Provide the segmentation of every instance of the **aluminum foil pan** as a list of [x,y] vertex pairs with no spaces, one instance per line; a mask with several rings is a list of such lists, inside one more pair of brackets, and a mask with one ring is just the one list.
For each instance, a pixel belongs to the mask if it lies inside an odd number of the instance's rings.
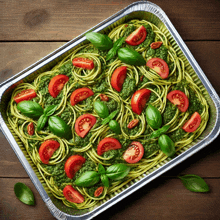
[[75,210],[70,208],[66,208],[62,203],[53,197],[44,182],[37,169],[26,152],[19,138],[13,131],[7,121],[6,112],[7,104],[14,87],[21,82],[30,82],[39,74],[50,69],[70,53],[74,47],[78,47],[87,42],[84,33],[72,40],[37,62],[17,74],[11,78],[0,84],[0,127],[5,136],[40,194],[45,203],[54,217],[58,219],[75,220],[82,220],[91,219],[137,190],[162,174],[205,147],[217,137],[220,131],[220,100],[216,92],[203,72],[169,19],[160,7],[150,2],[141,1],[143,2],[135,2],[102,22],[89,30],[97,32],[106,33],[121,23],[126,22],[132,19],[144,19],[158,26],[166,35],[171,44],[175,48],[177,53],[184,61],[186,69],[190,73],[194,80],[201,89],[210,107],[210,118],[206,129],[200,137],[194,142],[181,150],[175,158],[166,160],[154,167],[146,173],[131,182],[125,187],[114,194],[108,197],[97,206],[90,209],[82,210]]

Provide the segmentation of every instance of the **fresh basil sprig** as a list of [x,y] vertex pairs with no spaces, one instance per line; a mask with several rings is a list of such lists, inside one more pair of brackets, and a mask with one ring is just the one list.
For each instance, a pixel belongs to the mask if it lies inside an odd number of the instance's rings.
[[109,180],[106,174],[102,174],[101,177],[101,181],[105,187],[109,187]]
[[124,164],[115,164],[107,168],[106,172],[105,169],[100,163],[98,167],[98,172],[94,171],[88,171],[84,173],[77,179],[76,179],[75,183],[77,186],[88,187],[92,186],[99,182],[101,178],[101,180],[104,186],[108,187],[109,185],[109,179],[114,180],[120,180],[127,176],[131,168]]
[[88,171],[84,173],[77,179],[76,178],[75,184],[78,186],[85,187],[89,187],[94,185],[99,182],[100,178],[100,175],[95,171]]
[[43,116],[42,114],[38,120],[37,125],[37,131],[39,131],[43,129],[48,120],[48,116],[47,116],[43,114]]
[[150,104],[149,104],[146,110],[146,119],[148,124],[154,129],[159,129],[161,127],[162,123],[162,116],[158,109]]
[[118,111],[119,110],[116,110],[112,112],[109,116],[104,119],[103,120],[101,124],[103,125],[109,123],[110,121],[111,120],[117,115]]
[[94,106],[95,112],[100,116],[98,117],[105,118],[109,116],[109,111],[107,106],[104,102],[96,100],[94,103]]
[[125,37],[121,37],[123,38],[120,38],[117,40],[116,41],[113,45],[113,47],[109,50],[107,55],[106,57],[106,61],[110,60],[111,59],[116,55],[117,55],[117,52],[120,47],[121,47],[125,40]]
[[151,135],[150,138],[156,138],[165,133],[169,130],[170,126],[171,125],[167,125],[163,126],[164,127],[157,129],[159,130],[155,130]]
[[92,32],[88,32],[90,33],[85,34],[86,38],[96,47],[101,50],[108,50],[112,48],[113,44],[112,40],[106,35],[100,33]]
[[43,113],[38,120],[37,125],[37,131],[39,131],[44,128],[44,127],[48,120],[49,116],[50,116],[55,113],[56,110],[58,106],[56,105],[50,105],[52,106],[47,106],[43,111]]
[[106,173],[105,169],[102,164],[99,164],[98,167],[98,174],[105,174]]
[[17,109],[22,112],[21,113],[28,117],[33,118],[39,118],[43,113],[43,109],[40,104],[37,103],[32,101],[23,101],[19,103],[18,102]]
[[27,186],[23,183],[19,182],[14,185],[14,191],[16,196],[19,200],[25,204],[30,205],[35,205],[35,201],[33,193],[28,186]]
[[193,192],[207,192],[209,191],[209,187],[205,181],[204,180],[204,179],[199,176],[192,174],[187,174],[189,175],[179,176],[179,177],[181,180],[183,184],[186,188],[187,189]]
[[122,164],[115,164],[107,168],[106,172],[106,176],[111,179],[114,180],[118,180],[122,179],[126,176],[127,176],[130,170],[130,167],[126,166],[128,165]]
[[54,134],[58,136],[59,137],[63,138],[70,139],[72,135],[72,132],[70,126],[68,125],[67,124],[64,120],[57,116],[50,116],[48,122],[50,131]]
[[47,106],[44,110],[44,115],[49,116],[53,115],[55,112],[58,106],[59,105],[49,105],[51,106]]

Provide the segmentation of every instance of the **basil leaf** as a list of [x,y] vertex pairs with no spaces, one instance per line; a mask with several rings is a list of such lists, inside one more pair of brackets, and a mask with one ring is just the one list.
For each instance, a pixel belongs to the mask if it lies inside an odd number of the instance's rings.
[[118,110],[116,110],[112,112],[109,116],[104,119],[103,120],[101,124],[103,125],[109,123],[109,121],[115,117],[118,112]]
[[39,131],[43,129],[45,125],[48,120],[48,116],[47,116],[43,114],[43,116],[42,114],[38,120],[37,125],[37,131]]
[[50,116],[49,121],[48,119],[49,128],[51,132],[59,137],[64,137],[62,138],[70,139],[72,135],[72,132],[70,126],[66,124],[66,122],[64,120],[57,116]]
[[168,136],[164,134],[160,136],[158,140],[158,143],[160,147],[164,154],[165,153],[168,157],[172,157],[175,153],[176,151],[175,149],[175,145],[171,138]]
[[40,104],[37,103],[32,101],[23,101],[19,103],[18,102],[17,109],[22,112],[21,113],[28,117],[32,118],[36,118],[40,117],[43,113],[43,109]]
[[98,167],[98,174],[105,174],[106,173],[105,169],[102,164],[99,164]]
[[107,177],[113,180],[119,180],[124,178],[129,173],[130,169],[131,168],[124,164],[115,164],[107,168],[106,173]]
[[49,116],[51,116],[53,113],[54,115],[54,113],[56,110],[58,106],[59,105],[50,105],[52,106],[47,106],[44,110],[44,115]]
[[106,57],[106,61],[110,60],[111,59],[117,54],[117,50],[115,48],[111,48],[108,52],[107,56]]
[[77,179],[76,178],[75,184],[78,186],[85,187],[89,187],[94,185],[99,182],[100,178],[100,176],[97,172],[93,171],[88,171],[84,173]]
[[120,48],[118,51],[118,58],[124,63],[131,65],[139,66],[146,65],[146,62],[142,55],[140,54],[135,50],[130,48],[124,47],[125,48]]
[[105,187],[109,187],[109,181],[108,177],[104,174],[101,175],[101,180],[103,184]]
[[86,38],[96,47],[101,50],[110,50],[108,49],[112,48],[113,44],[112,40],[106,35],[99,33],[94,32],[90,32],[86,34],[85,33]]
[[27,186],[23,183],[19,182],[14,185],[14,191],[16,196],[19,200],[25,204],[30,205],[35,205],[35,201],[33,193],[28,186]]
[[122,38],[120,38],[117,40],[116,41],[114,44],[112,49],[110,49],[106,57],[106,61],[110,60],[111,59],[116,55],[118,50],[122,45],[125,39],[123,36]]
[[100,116],[98,117],[105,118],[109,116],[109,111],[107,105],[103,102],[97,100],[97,101],[94,102],[94,106],[95,112]]
[[116,120],[112,120],[109,122],[109,126],[111,130],[117,134],[120,134],[121,133],[121,129],[119,124]]
[[151,134],[150,138],[156,138],[165,133],[169,130],[170,126],[171,125],[166,125],[161,128],[155,131]]
[[154,129],[159,129],[161,127],[162,123],[162,116],[158,109],[150,104],[149,104],[146,110],[146,119],[148,124]]
[[192,174],[187,174],[189,175],[179,176],[179,177],[181,180],[184,186],[189,190],[193,192],[207,192],[209,191],[209,187],[205,181],[200,177],[196,175]]

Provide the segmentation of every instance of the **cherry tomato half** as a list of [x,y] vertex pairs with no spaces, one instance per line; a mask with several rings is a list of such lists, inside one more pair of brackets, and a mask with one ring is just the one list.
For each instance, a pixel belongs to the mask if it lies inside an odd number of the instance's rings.
[[97,149],[97,154],[101,156],[104,152],[111,150],[121,149],[119,148],[121,148],[121,144],[120,143],[117,139],[113,138],[105,138],[99,142]]
[[99,197],[103,192],[104,188],[105,187],[101,186],[99,188],[98,187],[94,193],[94,196],[97,197]]
[[147,35],[147,33],[146,28],[142,25],[128,36],[125,41],[126,41],[127,44],[134,46],[141,44],[145,39]]
[[78,135],[83,138],[86,136],[86,135],[94,125],[96,123],[96,119],[93,115],[89,114],[84,114],[77,118],[76,122],[75,123],[75,130]]
[[123,155],[124,160],[129,163],[136,163],[140,160],[141,160],[144,154],[144,150],[143,145],[139,142],[134,141],[134,142],[131,143]]
[[85,158],[79,155],[72,155],[74,156],[70,156],[67,160],[64,167],[65,172],[68,178],[69,177],[71,180],[75,175],[75,174],[82,166],[85,162],[86,160]]
[[48,88],[50,95],[54,98],[56,98],[61,90],[63,89],[64,85],[68,82],[69,78],[68,76],[64,75],[60,74],[62,75],[58,75],[52,78],[49,84]]
[[126,77],[127,72],[127,68],[126,66],[122,66],[116,69],[115,70],[112,75],[111,80],[111,84],[114,89],[119,92],[121,91],[124,81]]
[[27,127],[27,130],[28,134],[32,136],[33,135],[35,130],[33,122],[30,122]]
[[83,68],[84,69],[88,69],[90,70],[94,68],[94,64],[93,60],[92,60],[85,58],[77,57],[79,58],[74,58],[72,61],[73,65],[77,67]]
[[191,117],[184,125],[183,127],[182,127],[184,131],[189,132],[194,132],[199,126],[201,121],[201,117],[199,113],[197,112],[195,112]]
[[14,97],[14,101],[17,103],[18,103],[25,100],[30,100],[36,97],[37,95],[35,91],[36,90],[30,89],[26,89],[28,90],[24,90],[19,93]]
[[157,41],[159,42],[155,42],[151,43],[150,47],[153,49],[156,49],[160,47],[163,43],[162,41]]
[[169,68],[167,64],[163,59],[159,58],[153,58],[149,60],[146,65],[150,68],[157,72],[161,77],[162,79],[166,79],[168,77],[169,73]]
[[82,194],[75,189],[70,185],[66,185],[63,190],[64,197],[69,201],[73,203],[77,203],[79,204],[84,202],[84,198]]
[[91,89],[84,87],[82,88],[77,89],[71,94],[70,101],[71,105],[73,106],[77,104],[79,102],[86,99],[91,96],[95,94],[94,93]]
[[59,142],[58,142],[54,140],[48,140],[44,141],[41,145],[39,149],[39,155],[41,160],[44,164],[48,164],[49,163],[49,159],[51,158],[53,154],[60,146]]
[[182,91],[178,90],[174,90],[170,92],[169,92],[167,96],[167,99],[172,103],[175,105],[177,105],[178,109],[182,112],[186,112],[188,108],[189,104],[189,101],[186,95]]
[[150,96],[151,92],[151,91],[145,88],[139,90],[134,93],[131,99],[131,103],[132,111],[137,114],[140,115],[144,108]]

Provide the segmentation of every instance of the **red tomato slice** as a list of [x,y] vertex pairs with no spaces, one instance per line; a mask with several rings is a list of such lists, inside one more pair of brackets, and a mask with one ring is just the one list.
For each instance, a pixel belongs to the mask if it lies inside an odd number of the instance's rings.
[[168,77],[169,73],[169,68],[167,64],[163,59],[157,58],[153,58],[149,60],[146,65],[150,68],[157,72],[160,75],[162,79],[166,79]]
[[111,150],[121,149],[119,148],[121,148],[121,144],[120,143],[117,139],[113,138],[105,138],[99,142],[97,149],[97,154],[101,156],[104,152]]
[[155,42],[151,43],[150,47],[153,49],[156,49],[160,47],[163,43],[162,41],[157,41],[159,42]]
[[95,198],[96,197],[100,196],[103,192],[104,188],[105,187],[101,186],[99,188],[98,187],[94,193]]
[[198,112],[195,112],[191,117],[184,125],[183,127],[182,127],[184,131],[189,132],[194,132],[199,126],[201,121],[201,117]]
[[83,68],[84,69],[88,69],[90,70],[94,68],[94,64],[93,60],[88,59],[80,57],[76,58],[75,57],[72,61],[73,65],[77,67]]
[[84,114],[77,118],[76,122],[75,123],[75,130],[78,135],[83,138],[86,136],[86,135],[94,125],[96,123],[96,119],[93,115],[89,114]]
[[134,93],[131,99],[131,103],[132,111],[137,114],[140,115],[144,108],[150,96],[151,92],[151,91],[145,88],[139,90]]
[[56,98],[61,90],[62,90],[66,82],[67,83],[69,79],[69,77],[65,75],[56,75],[58,76],[53,77],[50,82],[48,88],[50,95],[54,98]]
[[49,163],[49,159],[51,158],[53,154],[60,146],[59,142],[58,142],[54,140],[48,140],[44,141],[41,145],[39,149],[39,155],[41,160],[44,164],[48,164]]
[[25,100],[30,100],[36,97],[37,95],[35,91],[36,90],[30,89],[26,89],[28,90],[24,90],[19,93],[14,97],[14,101],[17,103],[18,103]]
[[65,172],[68,178],[69,177],[71,180],[75,175],[75,174],[82,166],[85,162],[86,160],[85,158],[79,155],[72,155],[74,156],[70,156],[67,160],[64,167]]
[[77,203],[79,204],[84,202],[84,198],[82,194],[75,189],[70,185],[66,185],[63,190],[64,197],[69,201],[73,203]]
[[174,91],[169,92],[167,96],[167,99],[172,103],[175,105],[177,105],[178,109],[182,112],[186,112],[188,108],[189,104],[189,101],[186,95],[182,91],[178,90],[174,90]]
[[123,156],[124,160],[129,163],[136,163],[140,160],[141,160],[144,154],[144,150],[143,145],[139,142],[134,142],[136,141],[132,142],[125,152]]
[[70,101],[71,105],[73,106],[77,104],[79,102],[86,99],[91,96],[95,94],[94,93],[91,89],[84,87],[82,88],[77,89],[71,94]]
[[147,35],[147,32],[145,27],[144,26],[140,26],[140,27],[130,34],[126,39],[127,40],[125,40],[127,44],[134,46],[141,44],[145,39]]
[[126,77],[127,72],[127,68],[126,66],[122,66],[116,69],[115,70],[112,75],[111,80],[111,84],[114,89],[119,92],[121,91],[124,81]]
[[33,122],[30,122],[27,127],[27,130],[28,134],[32,136],[33,135],[35,130]]

